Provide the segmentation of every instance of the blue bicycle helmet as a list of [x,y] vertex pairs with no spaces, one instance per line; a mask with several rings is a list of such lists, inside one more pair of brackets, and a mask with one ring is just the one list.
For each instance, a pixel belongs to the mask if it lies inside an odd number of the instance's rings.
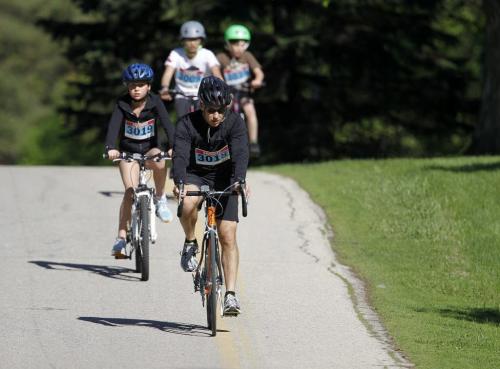
[[124,83],[136,82],[143,81],[149,83],[153,82],[154,73],[152,69],[149,65],[141,63],[135,63],[130,65],[124,70],[122,75],[122,79]]
[[206,105],[211,106],[226,106],[230,104],[232,100],[232,97],[229,86],[222,80],[214,76],[208,76],[202,79],[198,92],[198,96],[200,100]]

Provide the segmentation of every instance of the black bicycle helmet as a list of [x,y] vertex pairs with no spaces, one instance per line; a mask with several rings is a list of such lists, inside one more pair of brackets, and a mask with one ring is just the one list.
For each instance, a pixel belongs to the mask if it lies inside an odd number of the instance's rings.
[[124,83],[137,82],[143,81],[148,83],[152,83],[154,75],[152,68],[149,65],[141,63],[135,63],[130,65],[124,70],[122,75],[122,79]]
[[208,76],[203,78],[200,84],[198,92],[198,97],[205,105],[210,106],[226,106],[230,104],[232,100],[232,97],[229,86],[222,80],[214,76]]

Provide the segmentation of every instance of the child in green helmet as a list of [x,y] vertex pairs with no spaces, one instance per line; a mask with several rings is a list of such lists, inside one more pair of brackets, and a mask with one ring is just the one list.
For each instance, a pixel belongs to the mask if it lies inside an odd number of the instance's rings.
[[217,58],[222,68],[224,79],[229,86],[238,91],[240,98],[240,103],[246,118],[249,136],[250,146],[250,153],[252,157],[258,157],[260,154],[260,147],[258,143],[258,121],[253,99],[250,97],[250,92],[258,88],[262,87],[264,74],[261,66],[254,56],[247,50],[249,46],[251,38],[251,33],[245,26],[236,24],[227,28],[224,35],[226,51],[217,54]]

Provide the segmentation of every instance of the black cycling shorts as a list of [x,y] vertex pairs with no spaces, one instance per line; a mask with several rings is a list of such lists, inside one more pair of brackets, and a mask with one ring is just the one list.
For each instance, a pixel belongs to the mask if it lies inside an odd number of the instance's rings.
[[[229,196],[225,197],[220,197],[216,209],[216,219],[221,220],[234,221],[238,222],[238,196]],[[212,189],[219,191],[227,190],[231,183],[229,179],[220,180],[216,179],[213,179],[211,175],[202,176],[191,173],[187,173],[185,183],[197,186],[199,189],[203,185],[208,185]]]

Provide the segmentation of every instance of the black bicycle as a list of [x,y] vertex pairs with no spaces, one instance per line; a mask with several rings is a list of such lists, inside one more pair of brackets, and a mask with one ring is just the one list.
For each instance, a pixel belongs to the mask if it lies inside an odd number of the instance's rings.
[[248,82],[247,82],[237,86],[231,86],[231,90],[233,97],[231,106],[231,110],[236,113],[239,114],[243,121],[246,121],[246,117],[242,108],[241,99],[245,97],[250,97],[253,92]]
[[[194,280],[195,292],[200,292],[202,299],[202,303],[206,308],[208,329],[212,331],[212,336],[216,336],[217,330],[217,308],[220,307],[220,315],[224,316],[221,295],[221,287],[224,283],[223,274],[217,229],[216,214],[217,205],[220,205],[220,198],[230,196],[241,196],[243,217],[247,217],[247,203],[245,189],[245,181],[240,181],[239,190],[233,189],[236,184],[223,191],[216,191],[211,189],[207,186],[202,186],[199,191],[187,191],[186,196],[202,196],[205,210],[205,230],[202,244],[201,257],[199,264],[194,273]],[[177,216],[181,218],[183,206],[183,200],[179,198]],[[181,182],[179,185],[179,191],[183,192],[184,186]]]
[[[157,238],[156,225],[156,210],[154,200],[155,189],[148,186],[148,169],[145,164],[149,160],[157,162],[171,159],[166,153],[162,152],[155,155],[149,156],[138,153],[133,153],[121,152],[119,157],[113,160],[114,162],[124,160],[129,162],[136,161],[139,165],[139,181],[138,186],[134,188],[131,223],[127,227],[127,233],[126,240],[129,245],[126,258],[130,259],[135,252],[135,258],[136,272],[141,274],[141,280],[146,282],[149,278],[149,248],[150,242],[155,243]],[[102,157],[108,158],[107,152]]]
[[[241,100],[244,98],[252,98],[255,91],[251,86],[249,82],[245,82],[240,85],[230,86],[233,97],[232,101],[231,110],[236,113],[240,115],[243,120],[246,121],[246,117],[242,108]],[[264,81],[261,86],[262,88],[266,85]]]
[[[188,95],[181,91],[177,89],[168,89],[167,92],[174,97],[177,95],[180,95],[184,97],[188,100],[189,107],[188,109],[188,113],[189,113],[193,112],[199,108],[198,102],[199,100],[197,95]],[[160,90],[159,92],[160,94],[165,90]],[[179,118],[181,117],[176,117]]]

